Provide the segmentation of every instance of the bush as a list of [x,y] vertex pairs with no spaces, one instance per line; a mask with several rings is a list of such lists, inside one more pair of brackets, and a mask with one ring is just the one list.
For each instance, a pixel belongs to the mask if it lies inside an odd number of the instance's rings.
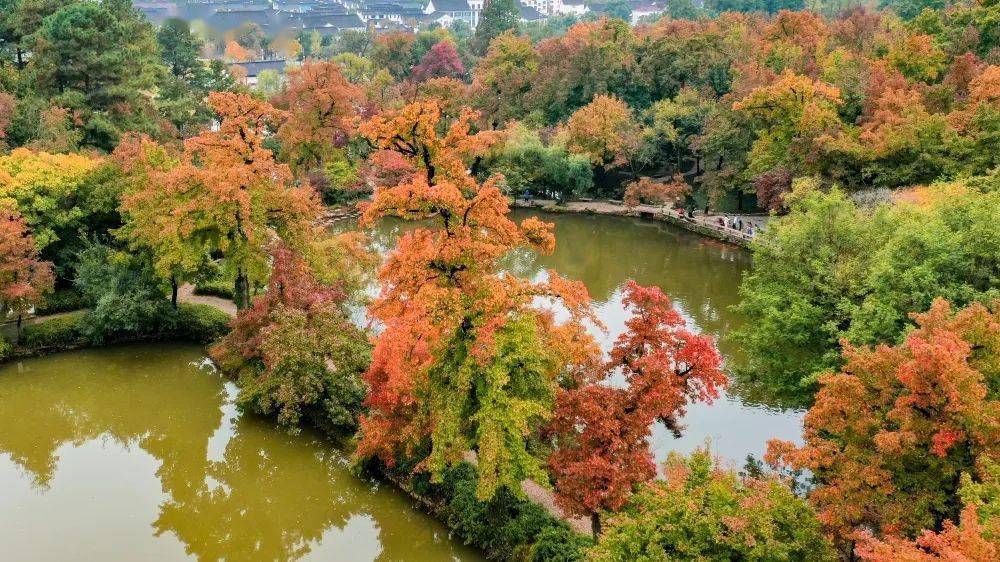
[[95,343],[144,340],[158,337],[173,330],[174,312],[165,296],[159,280],[148,257],[115,250],[106,246],[94,245],[79,254],[75,286],[94,303],[93,309],[81,319],[79,330],[89,340]]
[[37,349],[55,347],[68,347],[85,341],[80,331],[79,326],[81,320],[84,316],[85,312],[73,312],[57,317],[26,325],[23,329],[22,346],[31,349]]
[[574,534],[565,524],[552,516],[541,506],[528,500],[519,498],[506,488],[500,488],[489,502],[480,501],[476,495],[478,475],[475,468],[469,463],[461,463],[446,473],[440,489],[447,499],[449,508],[448,525],[468,544],[474,545],[485,551],[490,557],[508,560],[523,560],[538,549],[534,544],[537,538],[544,535],[548,537],[543,552],[560,552],[565,555],[561,560],[577,560],[582,557],[569,557],[574,548],[568,544],[561,545],[556,535],[563,533],[562,542],[570,541]]
[[192,303],[180,303],[176,312],[175,336],[180,339],[188,340],[198,343],[209,343],[218,339],[228,333],[231,317],[223,311],[209,305]]
[[62,288],[57,290],[50,295],[46,296],[43,303],[36,307],[35,313],[40,316],[73,311],[89,308],[93,304],[79,291],[72,288]]
[[5,339],[1,334],[0,336],[0,361],[6,359],[11,353],[13,348],[12,344]]
[[194,289],[194,295],[213,296],[233,300],[233,293],[234,283],[230,280],[218,278],[196,282]]
[[546,527],[538,536],[534,545],[531,550],[531,562],[575,562],[584,560],[586,556],[585,551],[594,544],[591,538],[573,531],[566,525]]

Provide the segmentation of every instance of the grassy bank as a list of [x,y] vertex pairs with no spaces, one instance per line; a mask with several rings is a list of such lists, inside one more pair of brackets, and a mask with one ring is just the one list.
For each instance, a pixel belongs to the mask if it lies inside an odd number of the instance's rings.
[[88,324],[90,311],[82,310],[63,313],[47,318],[41,318],[23,327],[20,341],[14,343],[4,339],[0,340],[0,360],[22,358],[63,351],[123,343],[142,342],[177,341],[207,344],[226,334],[231,317],[208,304],[181,303],[177,309],[158,318],[140,331],[119,330],[112,333],[95,333]]

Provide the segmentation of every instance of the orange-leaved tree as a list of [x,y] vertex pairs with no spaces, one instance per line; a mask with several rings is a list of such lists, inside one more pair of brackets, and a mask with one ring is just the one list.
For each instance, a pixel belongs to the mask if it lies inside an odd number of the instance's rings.
[[364,94],[360,87],[350,83],[341,72],[339,64],[335,62],[310,60],[297,69],[290,71],[287,88],[274,99],[275,105],[288,111],[288,116],[277,132],[281,145],[281,156],[297,172],[320,168],[338,146],[343,146],[355,116],[364,103]]
[[624,194],[624,204],[629,207],[636,207],[644,201],[654,204],[664,205],[678,201],[688,195],[691,191],[691,187],[684,179],[682,174],[677,174],[668,181],[656,181],[648,177],[642,177],[626,186]]
[[857,539],[869,540],[868,533],[910,539],[925,530],[955,532],[944,521],[957,521],[960,515],[959,484],[962,477],[978,479],[985,462],[997,462],[1000,435],[1000,310],[974,304],[955,313],[948,302],[938,299],[926,313],[912,315],[918,326],[897,346],[881,345],[873,349],[845,346],[845,364],[839,372],[823,375],[816,402],[804,419],[804,445],[771,441],[768,453],[769,463],[810,470],[819,485],[808,495],[821,520],[846,554],[851,552]]
[[[446,467],[462,460],[470,449],[477,453],[480,475],[478,495],[490,498],[502,486],[518,494],[524,478],[546,478],[541,461],[529,452],[527,442],[551,412],[558,380],[595,347],[581,325],[590,312],[586,288],[549,272],[546,280],[533,282],[500,272],[499,260],[520,245],[551,252],[554,242],[551,225],[530,217],[519,224],[510,219],[507,200],[494,177],[480,184],[471,171],[497,138],[497,133],[473,131],[474,113],[465,109],[457,119],[444,119],[437,100],[415,102],[371,119],[360,129],[375,149],[394,152],[409,161],[413,169],[397,183],[379,188],[361,219],[366,225],[388,216],[431,222],[403,235],[379,273],[381,291],[369,311],[383,326],[366,379],[370,390],[357,454],[377,457],[392,466],[400,455],[417,456],[436,479]],[[535,297],[557,297],[570,313],[568,321],[557,325],[551,312],[532,307]]]
[[[676,434],[680,433],[679,419],[690,401],[713,401],[727,382],[713,338],[696,334],[687,329],[683,317],[672,307],[670,299],[657,287],[643,287],[630,280],[625,287],[624,305],[634,313],[626,323],[626,331],[618,337],[605,364],[591,377],[578,387],[560,391],[551,430],[556,447],[549,461],[556,480],[557,502],[570,513],[590,516],[595,537],[601,533],[600,511],[617,511],[627,502],[637,485],[655,477],[655,468],[648,441],[652,424],[659,420]],[[625,385],[608,387],[606,379],[616,375],[623,377]]]
[[133,251],[149,251],[156,273],[171,284],[171,304],[176,310],[178,303],[178,292],[180,286],[208,268],[210,258],[202,240],[195,236],[187,236],[172,212],[164,212],[165,208],[174,206],[176,194],[164,188],[168,172],[180,162],[178,155],[144,135],[129,134],[124,137],[112,154],[111,160],[120,167],[125,179],[121,208],[125,221],[117,233]]
[[223,271],[234,280],[234,299],[239,309],[248,307],[250,284],[262,284],[267,278],[269,257],[268,248],[273,238],[278,237],[294,248],[302,247],[311,231],[311,223],[320,212],[314,191],[309,187],[295,184],[288,166],[276,162],[271,151],[264,144],[265,138],[285,115],[269,104],[246,94],[214,92],[209,95],[209,103],[220,119],[219,128],[185,140],[181,161],[125,199],[125,211],[133,216],[159,217],[145,229],[148,236],[156,236],[156,224],[163,224],[163,236],[174,237],[188,246],[184,251],[193,255],[217,252],[222,256]]
[[44,294],[52,291],[54,280],[51,263],[39,260],[38,251],[26,224],[11,202],[0,200],[0,320],[5,320],[8,314],[15,314],[17,321],[17,328],[19,337],[22,318],[34,305],[40,304]]

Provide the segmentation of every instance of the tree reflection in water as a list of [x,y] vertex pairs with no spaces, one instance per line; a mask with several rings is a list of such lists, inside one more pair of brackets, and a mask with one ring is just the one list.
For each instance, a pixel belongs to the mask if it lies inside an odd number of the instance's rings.
[[[148,454],[159,462],[155,472],[162,494],[151,494],[158,511],[147,542],[174,535],[189,556],[202,560],[294,560],[312,558],[364,560],[478,560],[479,555],[452,542],[443,526],[414,508],[392,488],[356,478],[348,472],[346,457],[321,437],[308,431],[294,436],[278,431],[269,421],[240,416],[231,403],[236,390],[205,362],[200,349],[189,346],[133,346],[69,353],[0,366],[0,468],[8,459],[20,468],[20,483],[0,481],[0,489],[8,490],[29,481],[36,494],[17,495],[17,501],[38,501],[52,488],[85,485],[60,471],[60,451],[78,451],[94,441],[104,445],[93,448],[101,458],[114,459],[116,455],[100,454],[112,447],[125,450],[128,455]],[[0,540],[15,550],[43,556],[45,545],[24,543],[0,530]],[[116,502],[118,508],[144,513],[134,502],[139,495],[122,489],[123,498],[89,498],[98,502]],[[98,527],[94,541],[116,541],[115,529]],[[88,505],[60,505],[62,510],[77,510],[86,525]],[[0,510],[13,514],[24,505],[5,506],[0,495]],[[119,559],[133,559],[124,550]],[[113,479],[114,466],[105,471]],[[15,471],[0,471],[0,478]]]

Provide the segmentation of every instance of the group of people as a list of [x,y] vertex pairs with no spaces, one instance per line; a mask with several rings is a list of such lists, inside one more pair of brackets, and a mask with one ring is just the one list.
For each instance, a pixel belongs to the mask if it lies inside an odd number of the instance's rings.
[[735,217],[721,216],[717,218],[717,222],[721,227],[736,230],[740,232],[744,232],[748,235],[752,237],[755,233],[754,227],[753,223],[749,221],[744,223],[741,217]]

